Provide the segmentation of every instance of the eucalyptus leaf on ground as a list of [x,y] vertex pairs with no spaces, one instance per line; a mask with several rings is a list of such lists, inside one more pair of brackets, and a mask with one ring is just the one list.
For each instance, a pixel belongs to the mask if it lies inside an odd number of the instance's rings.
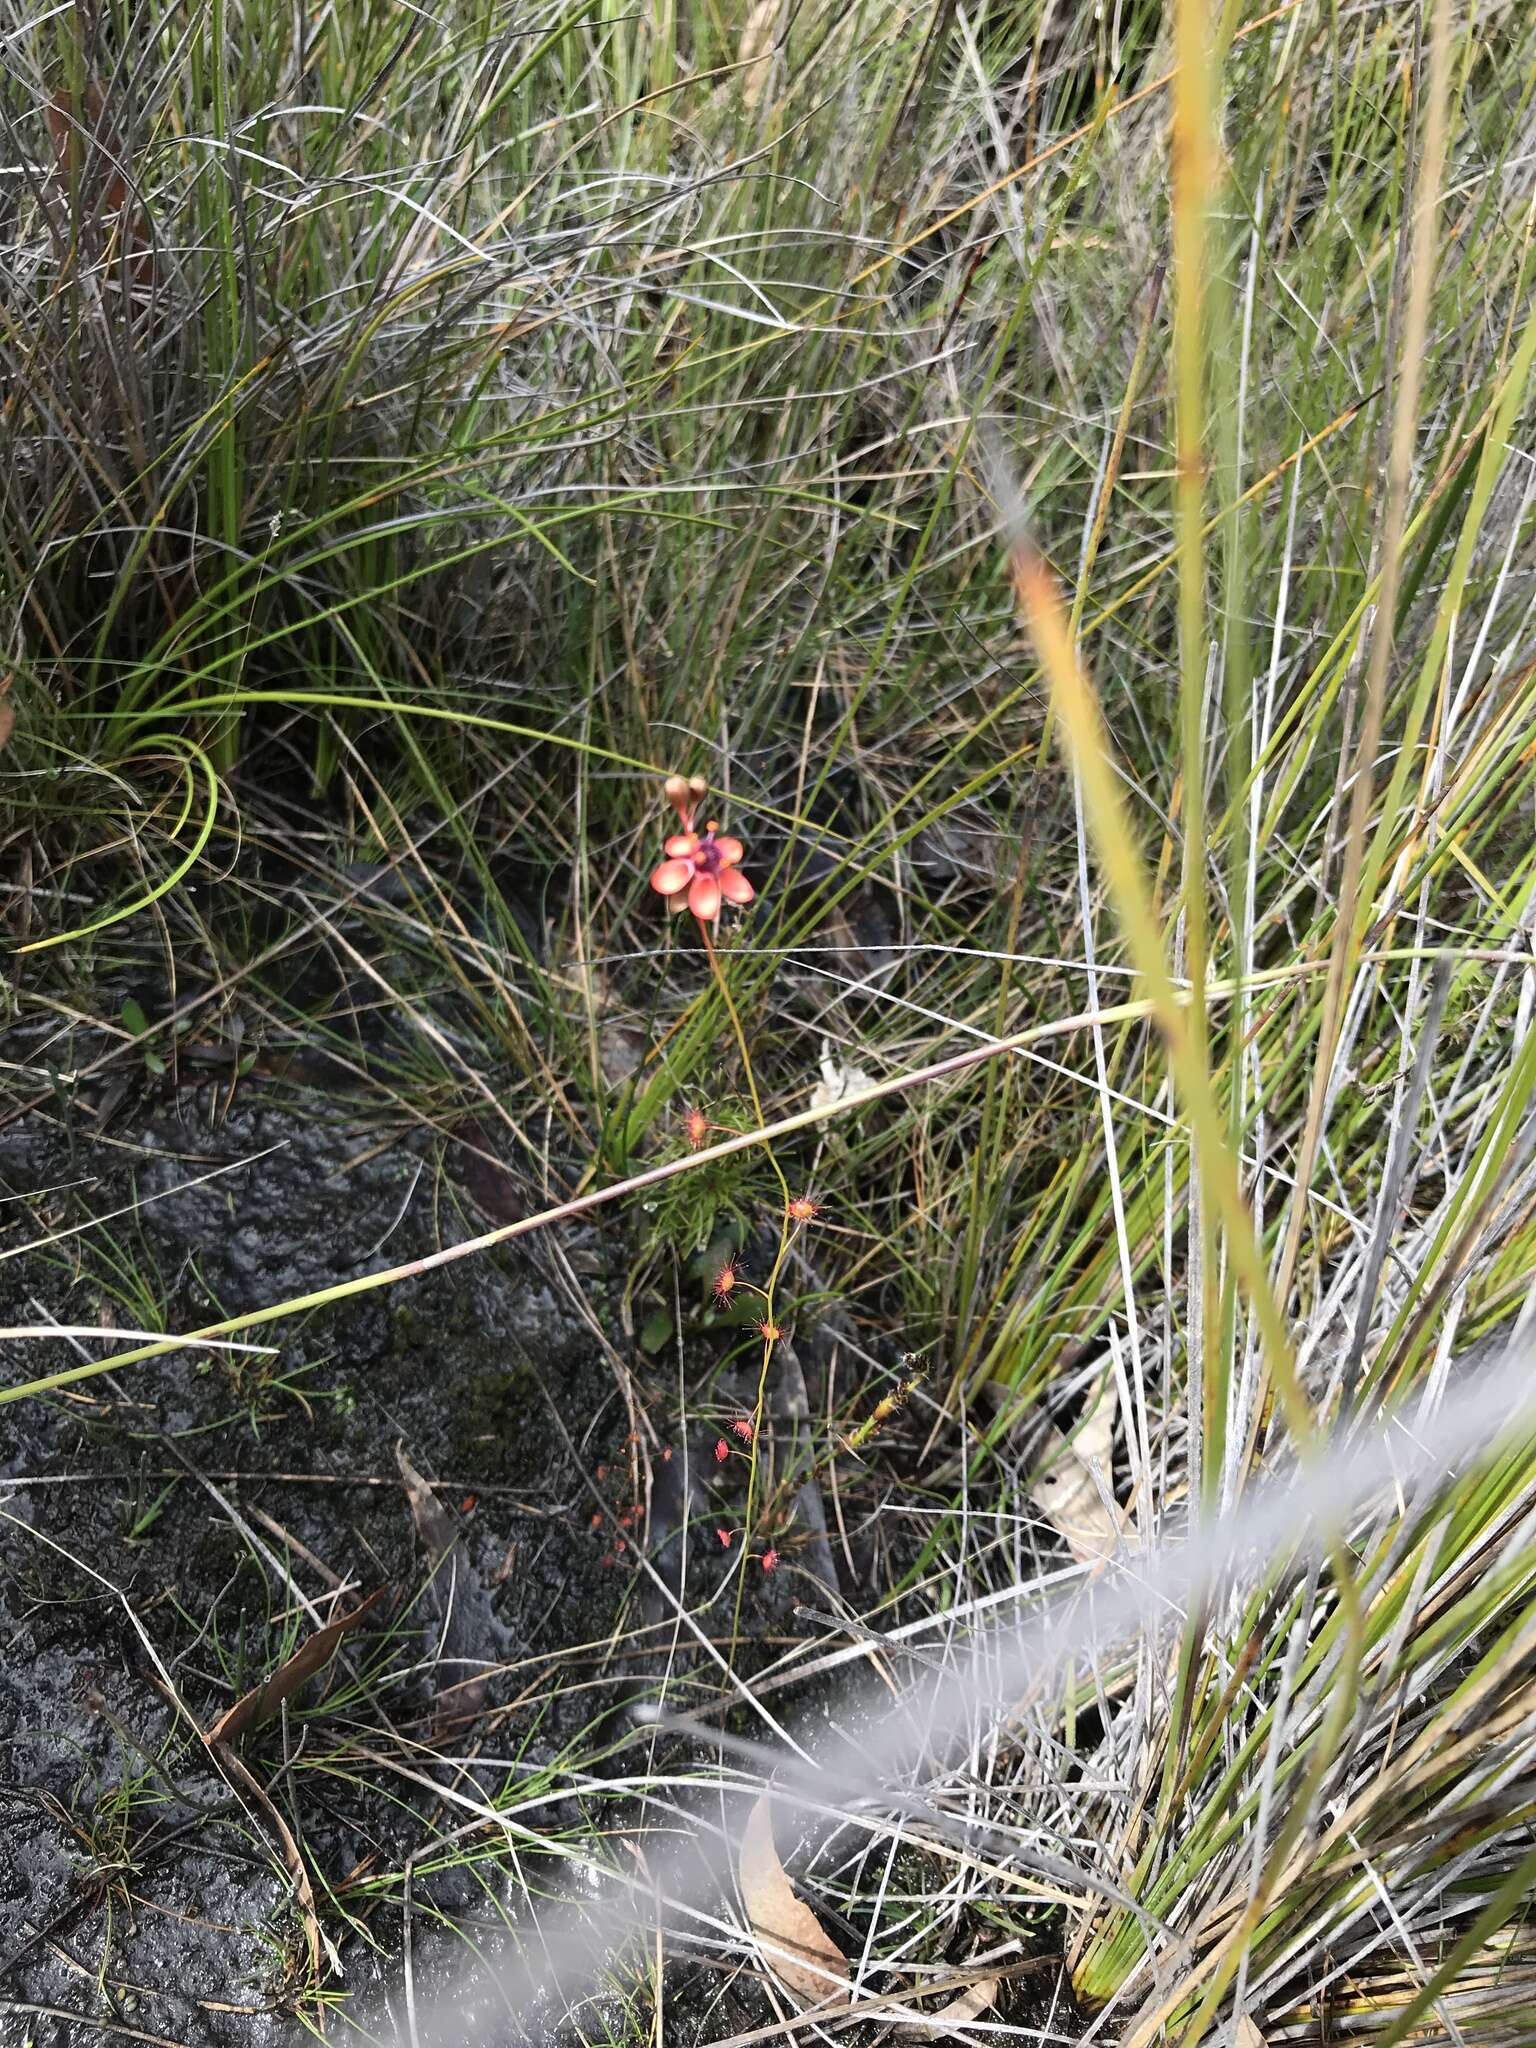
[[846,2011],[850,2005],[847,1960],[808,1905],[796,1895],[777,1852],[773,1833],[771,1797],[765,1794],[754,1804],[741,1840],[738,1867],[740,1886],[749,1921],[765,1965],[796,1997],[825,2016]]
[[293,1699],[312,1676],[331,1660],[343,1635],[360,1625],[387,1596],[389,1587],[379,1587],[355,1607],[315,1632],[261,1682],[243,1695],[215,1721],[205,1734],[210,1745],[235,1743]]

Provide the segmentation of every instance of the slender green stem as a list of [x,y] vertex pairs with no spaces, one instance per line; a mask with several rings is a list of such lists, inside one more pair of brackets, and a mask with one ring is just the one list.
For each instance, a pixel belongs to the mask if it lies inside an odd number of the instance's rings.
[[[761,1337],[761,1356],[752,1424],[747,1494],[732,1632],[733,1645],[739,1639],[747,1569],[755,1520],[761,1442],[769,1372],[777,1339],[776,1295],[778,1282],[792,1236],[789,1187],[771,1142],[763,1146],[781,1193],[778,1244],[767,1280],[759,1290],[765,1307]],[[710,967],[731,1022],[755,1114],[761,1126],[765,1120],[746,1033],[715,946],[710,926],[701,920],[700,929]]]

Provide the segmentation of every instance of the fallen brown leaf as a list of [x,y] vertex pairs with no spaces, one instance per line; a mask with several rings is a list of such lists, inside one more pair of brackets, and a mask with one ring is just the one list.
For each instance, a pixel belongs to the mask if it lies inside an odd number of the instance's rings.
[[434,1572],[453,1549],[457,1539],[457,1528],[437,1500],[434,1490],[411,1463],[401,1443],[396,1445],[396,1457],[414,1524]]
[[611,1087],[619,1087],[643,1067],[649,1040],[645,1032],[617,1019],[609,1019],[601,1024],[598,1031],[598,1060],[603,1079]]
[[921,2031],[930,2036],[977,2019],[993,2005],[1000,1981],[997,1977],[988,1977],[967,1988],[932,2015],[925,2017]]
[[389,1592],[388,1586],[379,1588],[348,1613],[319,1629],[257,1686],[247,1692],[220,1716],[205,1734],[210,1745],[233,1744],[272,1715],[332,1658],[342,1636],[358,1625]]
[[1245,2014],[1238,2022],[1235,2039],[1235,2048],[1266,2048],[1265,2040],[1254,2021]]
[[742,1837],[739,1855],[739,1880],[750,1923],[766,1965],[789,1990],[823,2017],[848,2010],[847,1959],[820,1924],[812,1910],[794,1893],[774,1843],[771,1801],[765,1793],[754,1805]]
[[1044,1446],[1050,1469],[1031,1488],[1031,1499],[1064,1538],[1075,1560],[1094,1565],[1113,1555],[1121,1536],[1122,1516],[1112,1497],[1112,1452],[1118,1400],[1114,1377],[1107,1377],[1093,1409],[1070,1440],[1053,1426]]
[[[432,1487],[414,1467],[399,1442],[395,1454],[418,1538],[428,1557],[430,1603],[446,1624],[440,1650],[450,1665],[486,1661],[492,1623],[488,1593],[475,1574],[455,1522],[439,1502]],[[434,1733],[442,1736],[475,1719],[483,1706],[489,1682],[485,1669],[443,1687],[435,1703],[433,1717]]]

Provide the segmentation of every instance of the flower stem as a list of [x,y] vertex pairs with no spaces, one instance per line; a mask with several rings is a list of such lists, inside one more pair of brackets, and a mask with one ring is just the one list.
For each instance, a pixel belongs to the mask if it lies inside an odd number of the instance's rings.
[[[732,1629],[732,1644],[739,1640],[746,1578],[746,1561],[751,1548],[768,1374],[773,1350],[773,1340],[764,1335],[754,1410],[742,1548]],[[764,1124],[764,1114],[746,1036],[708,925],[701,921],[700,929],[711,970],[732,1025],[758,1126]],[[759,1290],[765,1303],[765,1321],[771,1326],[777,1322],[775,1302],[777,1282],[787,1256],[792,1234],[789,1212],[790,1193],[788,1183],[771,1144],[764,1146],[781,1193],[778,1245],[765,1287]]]

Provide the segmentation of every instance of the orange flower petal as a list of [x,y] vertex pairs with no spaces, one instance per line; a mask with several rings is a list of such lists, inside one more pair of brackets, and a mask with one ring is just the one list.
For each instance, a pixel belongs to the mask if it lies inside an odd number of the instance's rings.
[[694,876],[688,891],[688,908],[700,922],[713,921],[718,915],[721,898],[720,885],[712,875],[701,873]]
[[739,863],[744,855],[744,848],[741,841],[730,835],[717,835],[715,842],[721,864],[727,866]]
[[659,893],[670,896],[682,890],[689,882],[693,873],[692,865],[686,860],[674,858],[665,861],[656,868],[650,878],[650,886]]
[[696,853],[699,845],[699,836],[691,831],[672,835],[666,840],[664,849],[669,858],[686,858]]
[[738,905],[744,905],[752,901],[755,895],[755,888],[739,869],[727,868],[719,875],[719,889],[726,900]]

